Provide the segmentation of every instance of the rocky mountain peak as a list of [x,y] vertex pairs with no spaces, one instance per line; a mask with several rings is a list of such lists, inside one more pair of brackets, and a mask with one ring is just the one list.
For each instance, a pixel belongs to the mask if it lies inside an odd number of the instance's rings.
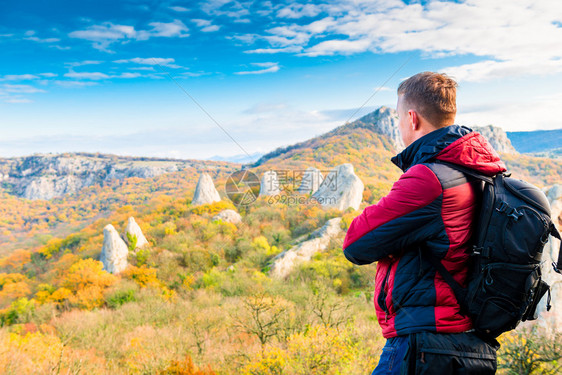
[[352,128],[359,127],[368,129],[374,132],[389,138],[398,152],[404,149],[404,144],[400,135],[398,125],[398,115],[395,109],[383,106],[374,111],[345,126]]
[[472,127],[473,130],[483,135],[497,152],[502,153],[516,154],[518,153],[512,145],[512,144],[506,133],[502,128],[490,125],[485,126],[476,126]]

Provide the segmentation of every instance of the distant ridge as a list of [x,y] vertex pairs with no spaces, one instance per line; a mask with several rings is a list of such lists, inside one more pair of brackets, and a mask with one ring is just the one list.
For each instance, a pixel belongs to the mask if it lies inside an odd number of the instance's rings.
[[543,130],[519,132],[506,132],[516,150],[522,153],[538,153],[558,150],[562,149],[562,129],[558,129],[554,130]]
[[382,106],[376,110],[366,115],[355,121],[340,126],[326,133],[314,138],[288,146],[280,147],[264,155],[250,166],[255,167],[259,166],[272,159],[299,149],[308,148],[314,146],[318,140],[324,140],[332,137],[350,133],[352,130],[360,128],[369,130],[379,135],[387,137],[393,145],[396,152],[404,148],[398,129],[398,117],[395,110],[386,106]]

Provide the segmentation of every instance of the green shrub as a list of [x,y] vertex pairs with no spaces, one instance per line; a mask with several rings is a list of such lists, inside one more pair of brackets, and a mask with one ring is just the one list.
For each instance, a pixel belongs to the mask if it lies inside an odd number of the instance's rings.
[[10,325],[17,323],[26,323],[30,321],[33,315],[33,313],[36,307],[36,303],[34,299],[29,300],[24,297],[16,300],[6,309],[0,314],[0,326]]
[[139,289],[139,287],[135,282],[127,280],[122,280],[121,282],[109,288],[104,295],[105,301],[108,307],[113,308],[117,308],[126,303],[131,302],[136,300],[136,296]]
[[128,232],[126,232],[127,239],[128,241],[128,245],[129,251],[134,251],[136,248],[138,240],[136,235]]

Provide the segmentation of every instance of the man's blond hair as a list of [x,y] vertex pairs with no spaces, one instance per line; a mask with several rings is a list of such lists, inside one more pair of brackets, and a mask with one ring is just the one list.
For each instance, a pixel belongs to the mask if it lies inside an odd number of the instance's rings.
[[403,81],[399,86],[397,91],[398,95],[403,95],[403,100],[415,110],[435,127],[441,127],[454,124],[456,112],[456,94],[457,82],[445,74],[430,72],[421,72]]

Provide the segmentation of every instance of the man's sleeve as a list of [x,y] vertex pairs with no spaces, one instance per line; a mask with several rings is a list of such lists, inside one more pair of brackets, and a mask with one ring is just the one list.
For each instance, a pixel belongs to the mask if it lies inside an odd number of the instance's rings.
[[436,234],[441,218],[442,196],[442,187],[434,173],[426,165],[420,164],[412,167],[394,184],[389,194],[381,199],[377,204],[365,208],[363,212],[353,220],[346,234],[343,247],[344,254],[349,261],[358,265],[367,264],[377,261],[389,255],[399,254],[402,250],[415,243],[420,242]]

